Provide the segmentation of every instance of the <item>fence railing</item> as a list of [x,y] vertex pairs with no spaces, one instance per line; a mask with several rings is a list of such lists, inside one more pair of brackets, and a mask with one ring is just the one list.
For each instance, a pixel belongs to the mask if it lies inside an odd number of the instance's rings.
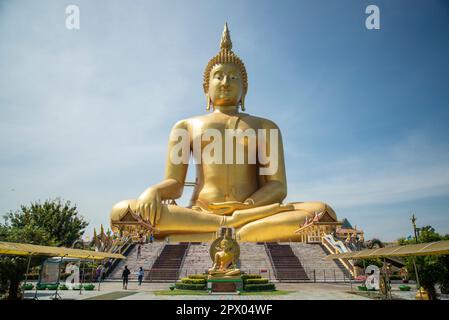
[[[305,272],[308,278],[298,279],[279,279],[273,274],[271,270],[267,268],[268,269],[243,269],[242,272],[249,274],[258,274],[265,278],[272,280],[278,280],[282,282],[296,282],[300,283],[304,282],[311,283],[348,283],[354,280],[346,274],[346,273],[336,269],[316,268],[305,269]],[[179,273],[179,269],[175,268],[171,269],[162,268],[160,269],[154,268],[152,269],[144,269],[144,282],[174,282],[181,278],[187,277],[194,274],[205,274],[208,269],[198,268],[188,268]],[[279,269],[283,274],[291,270],[293,274],[299,269],[295,268],[283,268]],[[137,272],[132,272],[129,277],[129,281],[137,280],[138,277]],[[117,276],[109,279],[113,280],[118,280],[121,278]]]

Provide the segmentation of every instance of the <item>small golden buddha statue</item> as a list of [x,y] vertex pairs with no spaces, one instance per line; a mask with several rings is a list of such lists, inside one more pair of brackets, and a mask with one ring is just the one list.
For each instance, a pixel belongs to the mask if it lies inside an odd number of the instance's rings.
[[236,267],[239,253],[238,246],[237,242],[233,239],[227,236],[226,237],[218,239],[220,244],[219,247],[215,247],[217,243],[213,242],[211,246],[211,256],[213,256],[213,266],[208,271],[209,275],[213,277],[225,277],[236,276],[240,275],[240,270]]
[[[175,124],[170,134],[169,151],[164,180],[146,189],[138,198],[119,202],[113,208],[110,216],[112,229],[117,230],[121,221],[130,211],[154,229],[156,238],[170,237],[170,241],[213,241],[216,230],[222,227],[236,228],[237,240],[250,242],[267,241],[300,241],[300,237],[294,231],[305,222],[306,217],[313,217],[314,212],[326,211],[336,219],[335,212],[326,204],[319,202],[298,202],[286,204],[281,204],[287,194],[287,186],[282,139],[278,126],[272,121],[245,113],[245,98],[248,88],[247,72],[244,63],[232,50],[232,43],[227,25],[225,25],[220,45],[220,52],[210,60],[205,69],[203,87],[206,98],[206,114],[182,120]],[[185,183],[189,160],[193,156],[197,173],[195,186],[189,207],[182,207],[172,201],[181,197]],[[238,142],[232,139],[221,141],[221,136],[225,136],[230,130],[248,132],[270,132],[266,137],[257,135],[254,145],[249,136]],[[237,152],[240,147],[246,151],[254,148],[258,155],[265,151],[271,155],[276,154],[276,159],[265,162],[262,158],[252,159],[249,152],[239,163]],[[231,155],[229,160],[217,147],[211,151],[211,146],[227,146],[230,140]],[[179,138],[187,140],[187,147],[179,149]],[[203,155],[209,153],[214,161],[201,161]],[[183,161],[173,161],[173,155],[181,154]],[[179,132],[186,134],[180,136]]]

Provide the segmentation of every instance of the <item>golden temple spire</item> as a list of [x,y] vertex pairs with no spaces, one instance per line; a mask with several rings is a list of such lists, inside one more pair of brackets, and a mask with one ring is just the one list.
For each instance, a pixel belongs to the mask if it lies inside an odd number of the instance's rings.
[[226,21],[224,27],[220,44],[220,49],[223,50],[231,50],[232,48],[232,43],[228,26]]

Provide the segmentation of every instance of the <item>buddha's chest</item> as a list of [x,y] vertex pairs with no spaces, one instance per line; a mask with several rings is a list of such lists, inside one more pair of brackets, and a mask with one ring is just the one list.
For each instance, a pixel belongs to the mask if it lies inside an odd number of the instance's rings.
[[232,255],[228,253],[222,253],[221,256],[221,263],[223,266],[227,266],[230,262],[232,262],[233,255]]
[[241,117],[225,117],[227,118],[210,119],[196,123],[194,123],[191,129],[195,133],[197,133],[209,130],[217,130],[224,134],[226,130],[257,130],[256,126],[252,123],[248,121]]

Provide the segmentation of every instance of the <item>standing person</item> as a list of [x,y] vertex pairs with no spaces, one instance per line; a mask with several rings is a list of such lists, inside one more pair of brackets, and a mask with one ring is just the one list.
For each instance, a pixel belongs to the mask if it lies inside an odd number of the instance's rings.
[[127,266],[125,264],[125,267],[122,273],[123,285],[123,289],[127,290],[128,280],[128,279],[130,272]]
[[152,232],[150,235],[150,243],[153,243],[154,239],[154,236]]
[[103,271],[103,267],[100,263],[100,266],[99,264],[96,270],[96,281],[99,282],[101,281]]
[[138,285],[140,286],[142,282],[144,275],[144,271],[142,267],[141,266],[138,272]]
[[137,250],[137,258],[138,260],[141,256],[141,244],[139,244]]

